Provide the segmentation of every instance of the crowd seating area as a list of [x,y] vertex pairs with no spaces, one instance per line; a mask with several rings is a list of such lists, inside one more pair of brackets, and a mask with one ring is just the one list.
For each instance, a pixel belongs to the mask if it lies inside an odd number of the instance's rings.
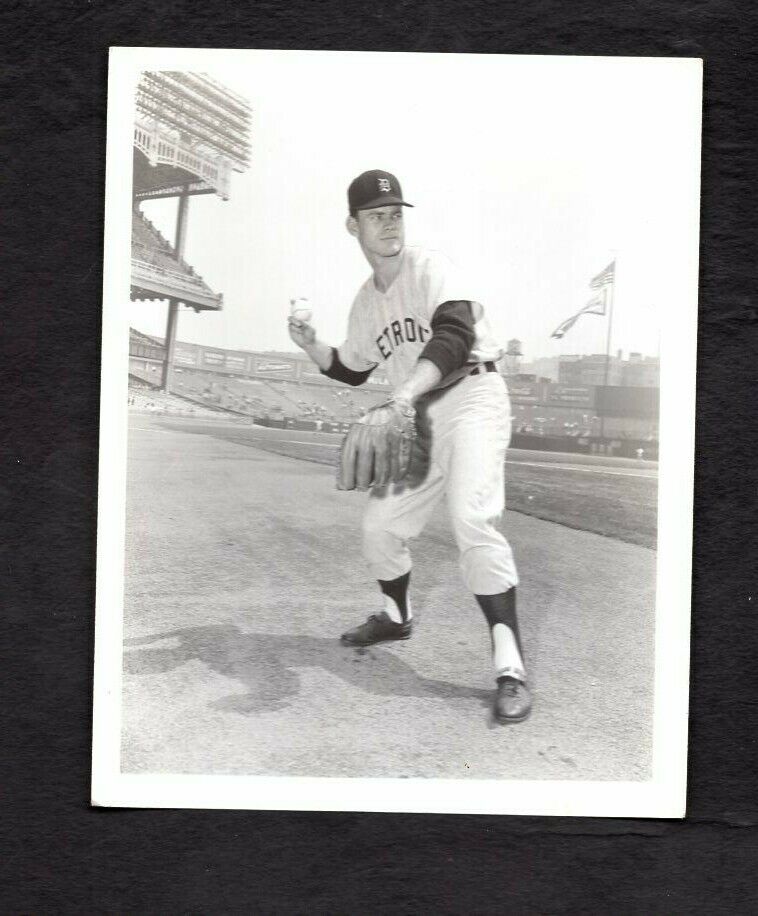
[[281,415],[296,413],[296,407],[292,401],[259,380],[227,378],[207,373],[193,372],[185,370],[175,370],[171,387],[178,393],[220,408],[256,416],[268,413]]
[[[513,433],[540,435],[582,437],[600,435],[600,417],[595,414],[593,410],[585,408],[552,408],[547,405],[522,405],[511,402]],[[627,438],[657,438],[657,424],[646,419],[605,417],[604,428],[606,435]]]
[[[173,378],[173,394],[160,392],[160,365],[134,359],[130,361],[129,406],[135,410],[191,416],[225,416],[247,417],[262,425],[344,432],[348,424],[385,396],[379,393],[282,382],[220,377],[216,374],[176,369]],[[598,450],[597,432],[577,425],[575,429],[555,428],[536,422],[532,424],[521,423],[514,417],[511,447],[555,451],[592,453]],[[657,440],[647,435],[635,435],[627,429],[618,428],[609,419],[606,423],[606,440],[614,438],[612,454],[640,458],[640,448],[646,459],[657,459]]]
[[152,223],[136,206],[132,211],[132,257],[169,269],[175,269],[179,266],[188,267],[184,263],[176,258],[173,247]]
[[132,211],[132,259],[175,278],[181,278],[183,285],[195,286],[202,291],[212,294],[210,289],[193,267],[181,258],[177,259],[173,247],[136,206]]
[[354,419],[361,415],[370,407],[384,399],[386,395],[380,393],[364,391],[357,389],[330,387],[305,384],[301,386],[291,386],[289,395],[295,398],[300,416],[316,419]]
[[[351,420],[360,416],[370,407],[385,396],[374,392],[364,392],[316,385],[300,384],[285,381],[226,377],[215,374],[178,368],[174,370],[172,388],[177,393],[220,408],[254,416],[289,417],[317,420]],[[153,379],[156,375],[146,367],[146,378]]]
[[154,413],[168,413],[173,415],[192,416],[217,416],[218,413],[202,406],[190,403],[180,397],[144,387],[133,386],[130,381],[128,404],[132,410]]

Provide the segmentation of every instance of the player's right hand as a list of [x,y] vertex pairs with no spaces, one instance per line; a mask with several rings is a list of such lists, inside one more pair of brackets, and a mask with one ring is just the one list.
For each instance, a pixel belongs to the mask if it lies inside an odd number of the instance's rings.
[[288,319],[288,328],[290,336],[294,343],[300,347],[304,348],[314,343],[316,339],[316,334],[314,329],[309,323],[290,316]]

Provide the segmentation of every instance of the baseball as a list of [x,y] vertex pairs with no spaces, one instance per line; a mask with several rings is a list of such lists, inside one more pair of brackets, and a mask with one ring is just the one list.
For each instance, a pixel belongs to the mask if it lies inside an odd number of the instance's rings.
[[311,304],[309,299],[305,297],[299,297],[290,300],[290,312],[291,316],[299,321],[306,322],[310,322],[313,314]]

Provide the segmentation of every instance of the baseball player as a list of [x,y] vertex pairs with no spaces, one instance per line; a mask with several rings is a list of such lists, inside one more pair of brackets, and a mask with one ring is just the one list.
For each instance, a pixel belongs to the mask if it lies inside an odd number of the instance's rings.
[[355,386],[364,383],[380,365],[394,390],[388,406],[403,423],[411,416],[415,434],[407,479],[371,487],[363,520],[363,554],[383,594],[384,610],[341,636],[344,644],[361,647],[412,636],[413,612],[409,592],[411,560],[407,541],[421,533],[435,506],[445,497],[465,583],[473,593],[489,625],[496,686],[493,711],[498,722],[520,722],[529,716],[531,703],[516,614],[517,571],[510,545],[496,526],[504,507],[504,462],[510,435],[510,407],[505,383],[494,365],[504,352],[493,338],[481,305],[441,252],[404,245],[403,208],[414,206],[404,201],[398,178],[386,171],[372,170],[359,175],[349,186],[347,224],[373,271],[358,291],[349,315],[346,339],[337,349],[319,340],[309,321],[289,317],[289,334],[327,377]]

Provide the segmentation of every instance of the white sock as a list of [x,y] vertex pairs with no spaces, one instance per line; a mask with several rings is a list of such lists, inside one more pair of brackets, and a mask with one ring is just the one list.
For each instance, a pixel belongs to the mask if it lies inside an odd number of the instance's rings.
[[[403,616],[398,606],[390,596],[384,594],[384,610],[393,622],[398,623],[403,623]],[[406,596],[407,615],[406,613],[407,620],[412,619],[412,612],[410,598]]]
[[526,680],[525,666],[517,645],[512,629],[503,623],[496,623],[492,628],[493,654],[493,661],[496,678],[510,676],[522,681]]

